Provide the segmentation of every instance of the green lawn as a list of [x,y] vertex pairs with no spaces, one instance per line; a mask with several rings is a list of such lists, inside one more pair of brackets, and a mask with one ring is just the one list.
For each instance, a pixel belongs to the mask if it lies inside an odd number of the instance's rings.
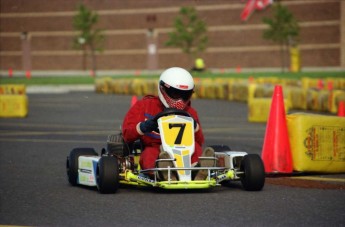
[[[255,77],[253,78],[262,77],[272,77],[294,79],[301,79],[302,77],[319,78],[325,78],[329,77],[338,78],[345,78],[345,72],[340,72],[317,72],[283,73],[272,72],[242,73],[213,73],[209,72],[199,73],[193,73],[193,77],[208,78],[244,78]],[[94,84],[95,78],[87,76],[64,76],[56,77],[58,76],[41,77],[43,76],[37,77],[32,76],[30,80],[25,77],[14,77],[10,78],[6,77],[0,77],[0,84],[14,84],[37,85],[57,85],[64,84],[68,85],[75,84]],[[109,76],[115,78],[152,78],[157,79],[160,75],[142,75],[138,76],[134,75],[124,75],[122,76]]]
[[28,79],[24,77],[1,78],[0,79],[0,84],[15,84],[36,85],[58,85],[62,84],[66,85],[81,84],[94,84],[94,78],[90,77],[82,76],[70,76],[66,77],[62,76],[60,77],[51,76],[47,77],[32,77]]

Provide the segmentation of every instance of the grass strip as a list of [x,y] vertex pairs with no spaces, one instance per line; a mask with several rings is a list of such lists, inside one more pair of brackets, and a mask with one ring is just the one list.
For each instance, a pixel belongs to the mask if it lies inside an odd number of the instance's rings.
[[[345,72],[309,72],[289,73],[291,72],[284,73],[274,72],[236,73],[213,73],[209,72],[197,73],[192,73],[193,77],[204,78],[240,78],[245,79],[251,77],[255,78],[262,77],[272,77],[284,79],[294,79],[298,80],[304,77],[315,78],[313,79],[336,78],[341,78],[345,79]],[[0,84],[13,84],[36,85],[58,85],[89,84],[94,84],[95,80],[96,79],[92,77],[88,76],[57,76],[37,77],[33,76],[29,79],[23,76],[24,77],[0,77]],[[135,78],[148,79],[158,79],[160,75],[109,75],[108,77],[119,79],[131,79]],[[98,76],[97,78],[103,78],[108,76]]]

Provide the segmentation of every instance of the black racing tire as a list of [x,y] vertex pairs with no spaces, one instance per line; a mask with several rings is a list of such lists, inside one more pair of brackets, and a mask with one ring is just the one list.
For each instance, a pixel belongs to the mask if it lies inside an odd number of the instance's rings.
[[213,148],[214,150],[214,152],[220,152],[231,151],[231,148],[229,146],[225,145],[210,145],[209,147]]
[[66,165],[67,175],[69,183],[73,186],[76,186],[78,183],[78,160],[80,156],[98,156],[98,155],[94,149],[95,148],[74,148],[70,153],[68,157],[67,156]]
[[100,193],[105,194],[111,194],[116,192],[119,187],[119,167],[118,160],[116,156],[102,156],[99,160],[96,172],[96,177],[97,187]]
[[245,155],[241,163],[241,171],[245,172],[244,173],[240,178],[241,178],[242,185],[245,190],[250,191],[260,191],[264,187],[265,181],[265,172],[263,163],[260,156],[256,154],[247,154],[249,155]]

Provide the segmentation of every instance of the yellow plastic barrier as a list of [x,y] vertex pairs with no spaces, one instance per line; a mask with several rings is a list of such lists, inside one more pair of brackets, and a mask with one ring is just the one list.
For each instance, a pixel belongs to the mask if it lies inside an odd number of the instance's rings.
[[146,83],[147,84],[146,89],[148,89],[144,91],[145,95],[158,95],[158,81],[154,80],[150,79],[152,80],[147,80]]
[[289,90],[289,95],[291,102],[291,108],[294,109],[299,109],[306,110],[307,108],[307,90],[302,88],[296,87],[290,87]]
[[12,84],[2,84],[4,85],[0,85],[0,94],[17,94],[22,95],[26,94],[26,86],[21,84],[20,85]]
[[[214,79],[208,78],[194,78],[195,84],[195,92],[192,98],[226,99],[226,100],[246,102],[249,103],[252,98],[271,98],[276,84],[284,84],[284,97],[289,105],[289,109],[298,109],[336,113],[337,109],[338,103],[345,100],[345,91],[334,89],[345,87],[345,79],[330,78],[324,79],[302,78],[302,80],[282,79],[271,77],[264,77],[262,78],[251,79],[230,78],[232,79],[218,78]],[[158,95],[158,81],[155,79],[134,79],[132,78],[124,79],[101,78],[96,80],[95,84],[96,88],[96,92],[132,95]],[[258,110],[260,116],[261,111]]]
[[[270,110],[272,99],[270,98],[252,98],[248,103],[248,121],[251,122],[267,122]],[[284,104],[285,112],[287,113],[290,105],[288,100],[284,98]]]
[[227,99],[228,94],[228,90],[227,83],[225,79],[216,79],[214,80],[215,92],[215,98],[220,99]]
[[326,90],[321,90],[320,92],[319,90],[317,102],[318,102],[318,109],[319,111],[323,111],[325,112],[330,110],[330,92]]
[[232,100],[234,99],[233,94],[233,84],[235,83],[235,79],[229,79],[227,82],[227,88],[228,92],[227,97],[228,100]]
[[238,101],[247,102],[248,98],[248,84],[245,82],[237,82],[232,84],[232,88],[231,89],[233,100]]
[[314,89],[308,89],[306,95],[306,97],[307,105],[306,105],[308,110],[312,110],[316,111],[319,110],[318,96],[319,92],[318,90]]
[[330,90],[332,89],[337,90],[345,89],[345,79],[343,78],[332,78],[330,77],[325,79],[325,84],[327,89]]
[[201,97],[205,98],[212,99],[216,98],[215,89],[214,81],[211,79],[204,79],[203,78],[202,83]]
[[28,97],[25,95],[0,95],[0,117],[26,117],[28,113]]
[[142,79],[136,79],[132,80],[129,86],[129,94],[140,96],[144,95],[143,94],[143,83],[144,83]]
[[258,89],[257,90],[258,86],[258,85],[254,83],[250,84],[248,86],[248,104],[253,98],[258,97],[263,97],[261,96],[256,96],[256,93]]
[[338,111],[338,106],[340,101],[344,101],[345,103],[345,91],[341,90],[335,90],[331,92],[330,97],[329,103],[330,107],[329,111],[332,113],[337,113]]
[[95,89],[96,93],[103,93],[107,94],[111,92],[110,85],[110,84],[112,80],[112,78],[110,77],[105,77],[103,78],[99,78],[95,80]]
[[313,114],[296,113],[296,114],[287,115],[287,123],[293,161],[293,167],[294,171],[309,172],[340,173],[345,171],[345,118],[333,116],[329,116]]

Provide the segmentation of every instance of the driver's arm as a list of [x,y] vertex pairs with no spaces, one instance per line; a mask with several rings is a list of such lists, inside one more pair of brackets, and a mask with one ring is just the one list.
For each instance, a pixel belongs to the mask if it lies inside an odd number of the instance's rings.
[[138,101],[137,103],[130,108],[125,117],[122,126],[122,132],[125,142],[133,142],[138,139],[139,139],[140,135],[137,129],[138,122],[139,123],[145,120],[143,118],[144,115],[142,111],[144,111],[143,104],[142,102]]
[[195,131],[195,140],[198,144],[202,146],[204,143],[204,136],[202,130],[202,129],[197,112],[194,109],[190,108],[189,107],[188,111],[194,119],[196,121],[197,125]]

